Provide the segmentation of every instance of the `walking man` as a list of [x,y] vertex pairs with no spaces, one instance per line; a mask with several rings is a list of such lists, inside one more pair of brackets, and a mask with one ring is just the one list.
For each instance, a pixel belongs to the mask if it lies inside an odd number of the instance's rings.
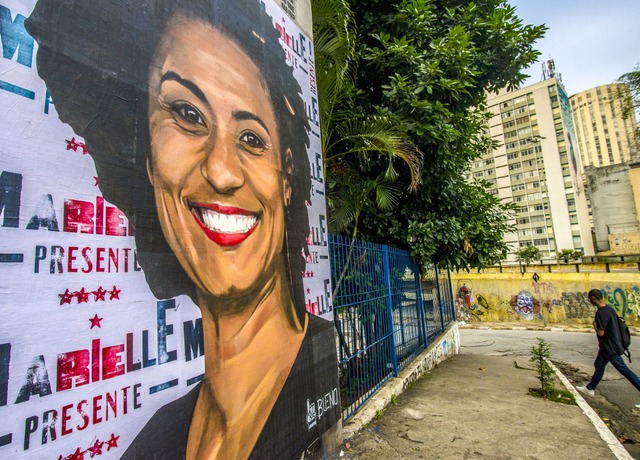
[[[604,374],[606,366],[610,361],[612,365],[640,391],[640,379],[626,365],[622,357],[624,350],[621,337],[619,323],[615,310],[609,305],[604,302],[602,294],[599,290],[593,289],[587,294],[591,304],[597,307],[593,326],[597,334],[597,338],[599,343],[599,350],[594,364],[595,370],[590,382],[586,385],[575,387],[579,391],[594,397],[595,391]],[[640,404],[636,406],[640,408]]]

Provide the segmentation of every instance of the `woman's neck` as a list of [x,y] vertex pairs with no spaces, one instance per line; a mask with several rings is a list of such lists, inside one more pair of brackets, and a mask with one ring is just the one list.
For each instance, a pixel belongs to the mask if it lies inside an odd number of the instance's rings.
[[[212,298],[200,298],[199,301],[210,301],[201,305],[205,345],[205,377],[194,415],[191,433],[201,439],[196,458],[241,458],[248,457],[291,370],[306,331],[306,324],[300,324],[295,313],[291,295],[281,276],[276,276],[255,299],[251,307],[232,315],[220,314],[226,310],[222,300],[219,304],[211,304]],[[197,433],[192,430],[202,429],[203,433]]]

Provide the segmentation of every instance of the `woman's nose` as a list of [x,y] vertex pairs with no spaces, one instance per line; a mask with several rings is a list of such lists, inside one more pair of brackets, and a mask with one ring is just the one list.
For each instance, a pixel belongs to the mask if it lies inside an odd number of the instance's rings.
[[231,193],[242,186],[244,183],[244,174],[242,168],[241,161],[236,148],[236,143],[229,140],[218,139],[208,144],[201,167],[202,174],[205,178],[218,193],[225,194]]

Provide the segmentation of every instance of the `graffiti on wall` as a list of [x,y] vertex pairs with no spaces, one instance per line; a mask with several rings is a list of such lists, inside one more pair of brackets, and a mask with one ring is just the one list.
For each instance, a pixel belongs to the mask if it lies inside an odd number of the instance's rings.
[[470,282],[459,282],[456,300],[456,314],[459,319],[467,321],[475,317],[480,317],[490,310],[490,305],[487,299],[482,294],[474,295],[473,290],[473,284]]
[[588,292],[562,292],[560,299],[553,299],[554,307],[564,308],[566,318],[571,319],[586,319],[592,317],[595,313],[596,307],[592,305],[588,298]]
[[[618,315],[627,319],[636,320],[640,318],[640,286],[635,286],[625,289],[618,287],[607,286],[599,289],[603,295],[605,302],[614,307]],[[560,307],[564,308],[565,314],[568,319],[585,319],[592,318],[596,312],[596,307],[592,305],[588,298],[588,292],[570,292],[562,292],[561,297],[553,300],[554,307]]]
[[186,451],[211,458],[297,458],[340,418],[321,148],[312,42],[273,0],[0,0],[0,105],[1,141],[0,177],[0,458],[81,459],[103,454],[112,458],[185,458]]
[[512,297],[510,303],[511,308],[524,320],[532,320],[535,318],[539,317],[541,310],[541,306],[539,300],[533,296],[529,291],[522,291]]
[[[504,299],[491,292],[475,293],[473,280],[466,279],[458,281],[458,288],[456,300],[456,305],[458,317],[463,320],[498,321],[507,321],[514,318],[528,321],[545,318],[555,321],[570,320],[591,321],[597,308],[589,301],[587,291],[562,290],[562,283],[554,282],[531,282],[531,290],[524,289]],[[606,302],[614,307],[619,315],[634,323],[640,321],[640,286],[636,285],[622,287],[607,285],[603,287],[595,287],[600,289]]]
[[627,289],[607,287],[600,289],[606,302],[614,307],[619,315],[625,318],[640,319],[640,286],[637,285]]

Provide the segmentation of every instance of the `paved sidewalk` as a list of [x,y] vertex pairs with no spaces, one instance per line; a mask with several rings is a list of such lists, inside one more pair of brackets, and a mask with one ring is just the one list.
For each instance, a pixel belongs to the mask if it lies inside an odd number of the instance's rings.
[[[616,459],[591,422],[579,407],[555,403],[527,395],[528,388],[539,386],[533,370],[516,368],[513,357],[461,354],[449,358],[415,383],[380,415],[352,438],[344,441],[342,448],[330,458],[361,459],[533,459],[539,460],[574,459]],[[526,358],[517,358],[518,367],[532,367]]]

